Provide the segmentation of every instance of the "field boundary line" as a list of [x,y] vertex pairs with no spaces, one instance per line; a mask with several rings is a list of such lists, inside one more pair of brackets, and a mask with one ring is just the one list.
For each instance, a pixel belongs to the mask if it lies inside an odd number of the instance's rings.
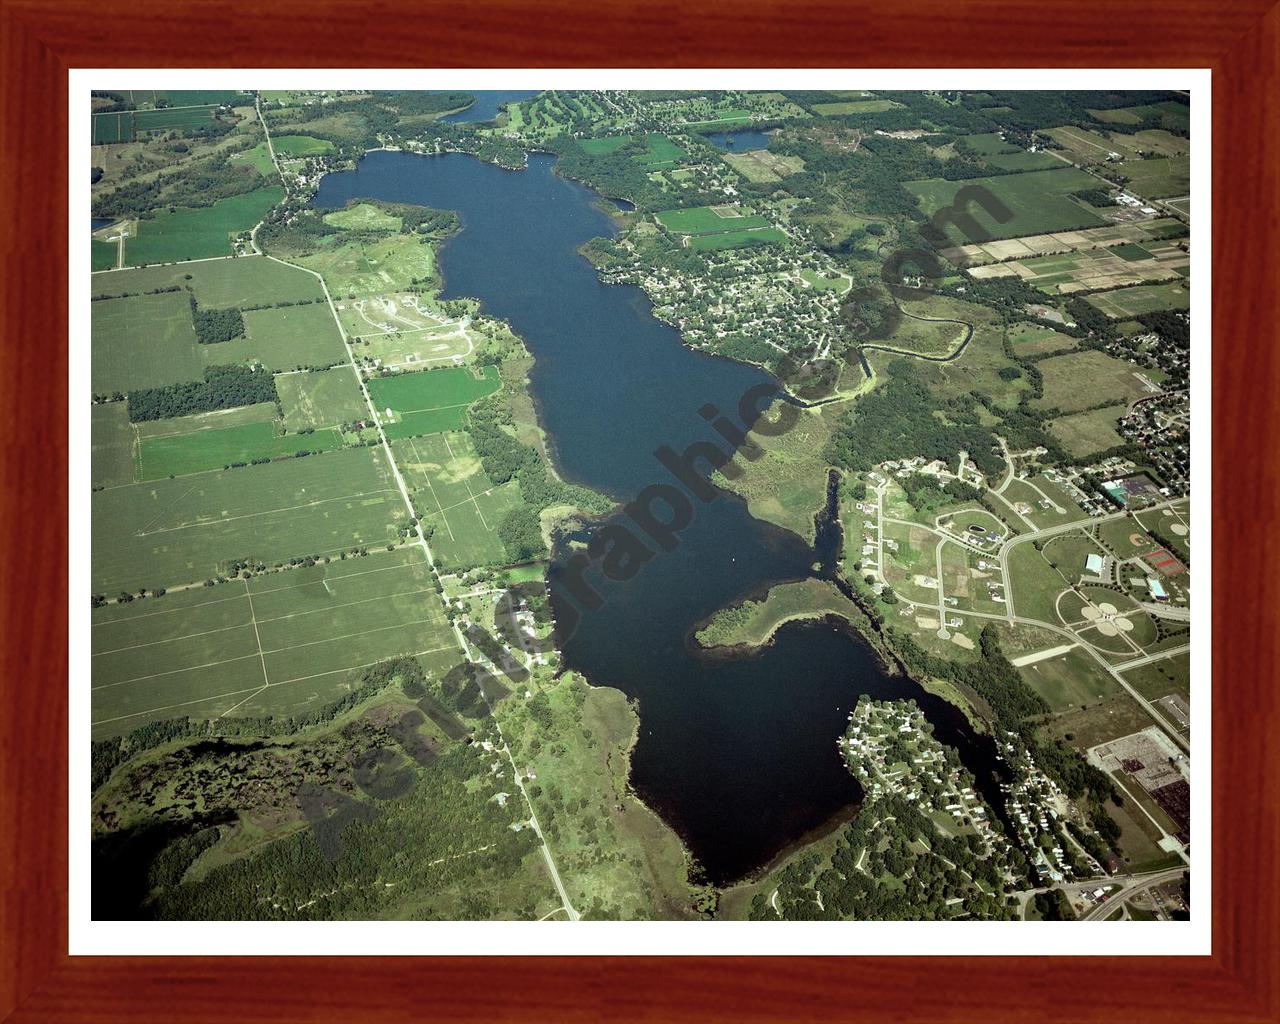
[[251,691],[259,692],[265,687],[250,687],[252,688],[227,692],[177,704],[153,708],[138,712],[107,719],[102,719],[91,722],[91,726],[103,725],[132,718],[140,717],[162,711],[166,711],[203,703],[225,697],[237,695]]
[[[370,667],[388,659],[384,658],[368,663],[284,680],[269,684],[273,688],[301,681],[305,681],[343,672],[347,672]],[[444,647],[434,648],[402,655],[400,657],[418,657],[457,649],[456,645],[449,645]]]
[[191,639],[249,626],[252,623],[238,623],[231,625],[210,630],[147,642],[110,650],[91,653],[91,657],[98,657],[140,649],[161,644],[170,643]]
[[124,685],[159,678],[170,675],[196,671],[208,667],[215,667],[240,661],[250,659],[260,652],[255,652],[243,656],[202,664],[182,667],[110,683],[105,683],[98,686],[91,686],[91,692],[118,687]]
[[[429,472],[424,472],[433,500],[437,503],[437,510],[441,517],[449,534],[450,540],[456,543],[456,539],[453,534],[451,527],[445,514],[445,510],[436,493]],[[416,446],[416,438],[408,438],[412,450],[416,459],[421,463],[423,462],[422,457]]]
[[428,619],[396,623],[348,634],[329,637],[262,652],[271,654],[286,653],[306,647],[341,640],[353,638],[393,629],[407,629],[412,626],[419,625],[429,625],[434,620]]
[[[308,586],[313,586],[326,581],[334,582],[369,574],[390,571],[407,568],[414,568],[425,563],[404,562],[396,565],[387,566],[334,576],[327,576],[319,580],[314,580],[291,585],[266,589],[260,589],[258,593],[260,597],[269,594],[298,589]],[[403,550],[397,547],[396,551]],[[371,555],[375,553],[371,551]]]
[[[489,527],[481,509],[476,500],[476,496],[470,486],[469,477],[464,477],[464,484],[469,494],[471,503],[474,505],[479,516],[486,531],[493,532],[491,527]],[[442,436],[446,444],[446,448],[449,453],[451,461],[458,462],[457,456],[453,453],[446,431]]]
[[245,593],[248,601],[250,614],[255,636],[256,645],[260,659],[264,680],[264,687],[270,684],[270,682],[265,663],[265,655],[263,651],[259,632],[256,617],[254,613],[249,583],[249,579],[244,579]]
[[321,612],[336,610],[362,604],[387,600],[402,596],[413,596],[419,594],[431,592],[433,588],[425,588],[417,590],[376,596],[342,604],[306,610],[258,620],[263,624],[292,619]]
[[[384,488],[375,490],[320,499],[294,506],[277,508],[198,522],[185,523],[174,526],[136,533],[135,536],[142,537],[206,526],[211,526],[246,519],[309,508],[331,502],[348,500],[395,492],[393,488]],[[184,496],[196,488],[194,484]]]
[[120,623],[132,622],[139,619],[195,609],[226,602],[240,600],[239,596],[216,599],[188,606],[163,609],[159,611],[142,613],[137,615],[124,617],[116,619],[109,619],[92,623],[92,628]]

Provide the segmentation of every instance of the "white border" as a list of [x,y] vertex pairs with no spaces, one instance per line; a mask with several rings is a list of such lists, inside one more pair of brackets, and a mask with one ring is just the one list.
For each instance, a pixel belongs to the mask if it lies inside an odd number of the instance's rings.
[[491,955],[771,954],[776,955],[1207,955],[1211,950],[1211,723],[1210,672],[1211,603],[1210,274],[1211,76],[1208,69],[1043,69],[573,70],[139,69],[104,68],[69,71],[69,346],[69,449],[70,494],[90,494],[90,404],[75,397],[89,395],[90,295],[89,169],[90,89],[186,88],[421,89],[601,88],[910,89],[1188,89],[1192,91],[1192,188],[1192,451],[1196,482],[1191,501],[1197,541],[1192,590],[1198,640],[1192,648],[1192,701],[1196,724],[1196,756],[1192,783],[1193,909],[1191,922],[1069,923],[984,922],[911,923],[907,922],[650,922],[232,922],[95,922],[90,920],[90,775],[89,643],[89,502],[73,499],[68,510],[70,715],[69,730],[69,952],[73,955],[352,955],[356,954]]

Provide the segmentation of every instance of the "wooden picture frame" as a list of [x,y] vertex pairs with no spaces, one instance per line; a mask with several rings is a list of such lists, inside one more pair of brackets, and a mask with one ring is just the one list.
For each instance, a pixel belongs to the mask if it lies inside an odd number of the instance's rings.
[[[1280,1021],[1279,889],[1280,763],[1267,745],[1277,721],[1278,578],[1273,561],[1276,494],[1278,264],[1275,231],[1280,222],[1280,6],[1254,2],[1089,5],[1001,0],[881,5],[747,0],[731,9],[665,3],[384,5],[357,2],[164,4],[151,0],[0,0],[0,46],[6,78],[0,169],[5,248],[3,402],[3,700],[0,706],[0,1019],[14,1021],[148,1021],[663,1020],[1187,1021]],[[73,957],[68,955],[67,600],[67,72],[70,67],[436,66],[1009,67],[1208,67],[1213,72],[1213,430],[1218,459],[1212,482],[1217,545],[1213,579],[1213,952],[1209,957],[1001,958],[700,958]],[[394,32],[374,31],[377,18],[394,18]]]

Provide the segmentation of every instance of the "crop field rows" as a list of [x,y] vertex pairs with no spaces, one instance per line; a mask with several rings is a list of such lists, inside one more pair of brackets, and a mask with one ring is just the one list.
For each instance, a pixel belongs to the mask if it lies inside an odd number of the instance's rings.
[[452,570],[483,564],[498,564],[506,560],[505,548],[497,531],[504,515],[523,501],[516,480],[494,487],[484,472],[469,435],[464,432],[450,432],[415,438],[406,438],[392,442],[393,453],[425,523],[433,527],[431,547],[442,565]]
[[292,558],[332,554],[361,545],[386,545],[408,516],[381,450],[374,448],[351,448],[300,459],[117,487],[93,493],[92,584],[94,591],[111,597],[127,589],[171,587],[215,577],[228,562],[252,558],[270,564]]
[[943,255],[953,262],[973,266],[1002,261],[1134,243],[1143,244],[1187,237],[1187,227],[1175,218],[1161,217],[1150,220],[1113,224],[1081,230],[1044,233],[952,247],[942,250]]
[[152,387],[199,379],[202,374],[202,365],[194,330],[188,296],[180,291],[156,294],[142,294],[121,298],[107,298],[94,302],[91,309],[91,382],[94,393],[104,394],[146,387]]
[[293,714],[337,698],[346,688],[349,673],[387,658],[405,655],[432,657],[438,662],[456,654],[456,644],[421,549],[415,546],[255,577],[95,610],[92,622],[92,707],[94,736],[126,731],[150,719],[182,716]]
[[[1010,216],[1002,222],[981,204],[973,204],[970,212],[988,240],[1003,239],[1042,233],[1096,227],[1105,223],[1101,217],[1068,197],[1070,193],[1094,187],[1098,183],[1095,178],[1081,170],[1064,166],[1060,169],[1035,171],[956,181],[933,179],[904,183],[904,187],[918,198],[921,210],[931,217],[941,208],[950,206],[961,188],[969,187],[978,188],[1001,205]],[[965,236],[954,223],[948,223],[945,230],[958,244],[976,241]]]

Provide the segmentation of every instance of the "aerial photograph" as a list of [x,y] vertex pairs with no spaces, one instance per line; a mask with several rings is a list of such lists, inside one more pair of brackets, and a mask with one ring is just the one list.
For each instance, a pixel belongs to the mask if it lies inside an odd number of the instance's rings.
[[91,213],[88,382],[70,400],[92,408],[78,439],[91,479],[88,568],[71,584],[87,678],[72,670],[71,706],[91,741],[91,819],[91,906],[94,921],[1010,921],[1186,921],[1191,919],[1191,93],[1129,90],[245,90],[93,90],[90,145]]

